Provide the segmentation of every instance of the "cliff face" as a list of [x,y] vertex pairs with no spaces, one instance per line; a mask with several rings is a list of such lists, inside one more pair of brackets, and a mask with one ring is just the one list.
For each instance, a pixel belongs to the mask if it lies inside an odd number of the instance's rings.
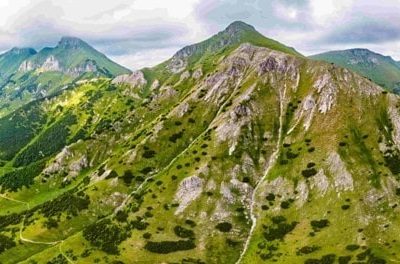
[[[370,263],[387,263],[398,261],[398,217],[400,158],[400,101],[398,96],[386,92],[379,86],[349,70],[323,62],[313,61],[296,54],[243,42],[203,52],[193,61],[193,50],[185,55],[179,71],[171,68],[170,60],[158,66],[108,80],[96,80],[65,91],[59,95],[39,102],[0,120],[0,128],[11,128],[19,133],[0,133],[0,159],[6,161],[7,168],[21,172],[30,167],[41,168],[30,180],[12,184],[4,180],[2,184],[6,197],[20,200],[19,207],[7,203],[2,210],[14,210],[13,220],[3,221],[7,228],[5,235],[13,240],[12,232],[20,232],[22,238],[58,246],[44,249],[18,243],[0,254],[0,260],[33,261],[73,258],[78,262],[121,262],[182,263],[328,263],[358,261]],[[10,142],[18,142],[11,148],[2,142],[5,137]],[[25,247],[30,247],[29,253],[15,254]],[[29,207],[20,202],[29,195]]]

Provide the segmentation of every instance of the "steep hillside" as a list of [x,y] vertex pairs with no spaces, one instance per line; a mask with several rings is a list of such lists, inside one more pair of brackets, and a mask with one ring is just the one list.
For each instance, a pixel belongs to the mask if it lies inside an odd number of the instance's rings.
[[[304,263],[395,263],[400,261],[399,225],[400,165],[400,101],[398,96],[389,94],[380,87],[351,71],[323,62],[310,60],[287,49],[274,50],[267,45],[257,46],[246,39],[241,43],[231,40],[215,48],[194,49],[187,55],[178,55],[158,66],[118,77],[112,80],[99,79],[72,87],[51,98],[37,100],[0,119],[1,198],[0,203],[0,262],[13,263]],[[254,29],[246,28],[247,35]]]
[[19,49],[15,48],[0,56],[0,73],[1,77],[0,90],[0,117],[23,105],[33,100],[54,94],[62,89],[75,82],[88,79],[103,77],[114,77],[118,75],[131,72],[129,70],[111,61],[105,56],[80,39],[69,37],[63,37],[55,48],[45,48],[37,53],[32,49]]
[[351,50],[333,51],[312,56],[309,58],[330,62],[354,71],[365,77],[369,78],[376,83],[390,91],[394,91],[396,93],[400,93],[400,65],[389,56],[384,56],[366,49],[349,49]]

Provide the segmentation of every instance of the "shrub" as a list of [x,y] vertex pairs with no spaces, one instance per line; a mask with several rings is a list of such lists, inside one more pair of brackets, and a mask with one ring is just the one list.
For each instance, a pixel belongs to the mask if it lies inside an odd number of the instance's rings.
[[112,170],[108,176],[107,175],[106,179],[109,179],[118,177],[118,173],[116,171]]
[[176,143],[177,140],[181,138],[182,138],[183,134],[183,131],[179,131],[181,132],[176,133],[169,137],[169,141],[174,142],[172,143]]
[[316,164],[313,162],[311,162],[307,164],[307,168],[313,168]]
[[153,158],[155,155],[157,153],[153,150],[152,150],[148,149],[150,150],[145,150],[143,154],[142,153],[142,157],[143,157],[147,159]]
[[265,226],[265,231],[263,234],[265,238],[267,241],[282,240],[286,235],[292,231],[293,231],[297,224],[297,222],[287,223],[286,224],[286,221],[278,223],[271,226]]
[[356,244],[351,244],[346,246],[346,250],[353,251],[355,251],[360,248],[360,246]]
[[56,228],[58,227],[58,221],[52,218],[49,218],[45,223],[44,221],[44,225],[47,229]]
[[350,263],[351,257],[352,256],[340,256],[338,259],[338,263],[341,264],[346,264]]
[[16,244],[13,239],[6,236],[2,234],[0,234],[0,253],[1,253],[11,248],[16,246]]
[[194,232],[192,230],[184,228],[184,227],[179,226],[175,226],[174,228],[174,232],[178,237],[185,238],[194,238]]
[[314,168],[308,168],[310,169],[306,169],[302,171],[302,175],[306,178],[309,178],[317,174],[317,170]]
[[133,229],[141,230],[145,230],[149,224],[139,219],[135,220],[134,220],[130,222],[130,227]]
[[145,248],[147,250],[154,253],[165,254],[171,253],[172,252],[188,250],[194,249],[196,247],[194,241],[192,240],[180,240],[176,241],[164,241],[156,242],[150,241],[146,243]]
[[143,238],[146,239],[150,239],[152,235],[150,235],[152,234],[147,232],[143,234]]
[[282,201],[280,205],[281,208],[284,209],[288,209],[290,206],[290,202],[286,201]]
[[126,221],[128,217],[128,213],[125,212],[120,210],[120,211],[117,212],[115,216],[115,219],[119,222],[126,222]]
[[126,171],[125,171],[123,176],[122,177],[123,180],[125,184],[129,185],[135,177],[132,172],[133,171],[128,170]]
[[216,228],[217,229],[222,232],[229,232],[232,228],[232,224],[228,222],[223,222],[219,223],[215,226]]
[[344,204],[346,205],[342,205],[341,208],[343,210],[348,210],[350,207],[350,205]]
[[87,209],[90,203],[90,198],[86,195],[82,197],[78,197],[69,192],[63,194],[55,199],[45,203],[40,206],[40,211],[45,217],[49,217],[56,216],[62,213],[62,212],[66,212],[75,216],[81,211]]
[[194,226],[195,228],[196,224],[193,220],[188,219],[184,221],[186,222],[185,223],[193,228]]
[[47,264],[67,264],[69,263],[67,259],[61,254],[58,255],[47,262]]
[[98,247],[103,251],[109,254],[118,254],[119,250],[118,249],[118,245],[128,237],[127,233],[116,225],[112,223],[109,219],[107,219],[90,225],[83,230],[83,234],[84,238],[90,242],[94,246]]
[[314,246],[305,246],[299,249],[296,253],[297,255],[301,255],[310,254],[314,252],[319,250],[322,247],[316,246],[312,245]]
[[330,223],[329,224],[329,220],[325,219],[320,219],[322,220],[312,220],[310,223],[312,227],[315,230],[313,231],[318,231],[323,228],[328,227]]
[[271,193],[270,193],[266,196],[266,200],[271,201],[275,201],[275,194]]

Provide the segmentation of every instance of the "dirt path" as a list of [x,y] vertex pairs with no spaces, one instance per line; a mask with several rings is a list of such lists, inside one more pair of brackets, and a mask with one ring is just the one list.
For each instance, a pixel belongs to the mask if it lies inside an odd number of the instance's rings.
[[[46,242],[41,241],[37,241],[33,240],[23,237],[22,232],[25,225],[25,221],[26,215],[25,215],[21,224],[19,233],[19,237],[21,241],[34,244],[54,245],[59,243],[63,241],[62,240]],[[24,204],[27,208],[28,211],[30,208],[30,206],[28,202],[23,201],[11,198],[4,195],[0,195],[0,199],[1,198],[18,203]]]

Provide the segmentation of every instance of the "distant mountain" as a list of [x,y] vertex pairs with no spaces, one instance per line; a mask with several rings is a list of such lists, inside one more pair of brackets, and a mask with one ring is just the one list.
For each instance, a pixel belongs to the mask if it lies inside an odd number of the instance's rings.
[[21,64],[19,70],[25,72],[38,69],[44,72],[51,71],[62,72],[74,76],[78,76],[84,73],[92,72],[99,76],[111,77],[130,72],[127,69],[115,63],[109,59],[103,54],[96,50],[88,44],[80,39],[72,37],[63,37],[59,42],[57,46],[53,48],[45,48],[43,49],[26,60]]
[[4,81],[18,70],[22,62],[24,61],[35,54],[37,54],[35,50],[31,48],[14,48],[0,55],[0,81]]
[[63,37],[55,47],[49,48],[44,48],[38,52],[30,48],[14,48],[0,56],[0,116],[8,113],[26,103],[35,99],[50,95],[80,80],[102,77],[111,78],[121,74],[130,73],[130,71],[114,62],[82,40],[72,37]]
[[389,56],[385,56],[366,49],[348,49],[350,50],[332,51],[311,56],[309,57],[313,59],[334,63],[338,65],[352,70],[368,78],[388,90],[396,92],[400,92],[400,63],[395,61]]

